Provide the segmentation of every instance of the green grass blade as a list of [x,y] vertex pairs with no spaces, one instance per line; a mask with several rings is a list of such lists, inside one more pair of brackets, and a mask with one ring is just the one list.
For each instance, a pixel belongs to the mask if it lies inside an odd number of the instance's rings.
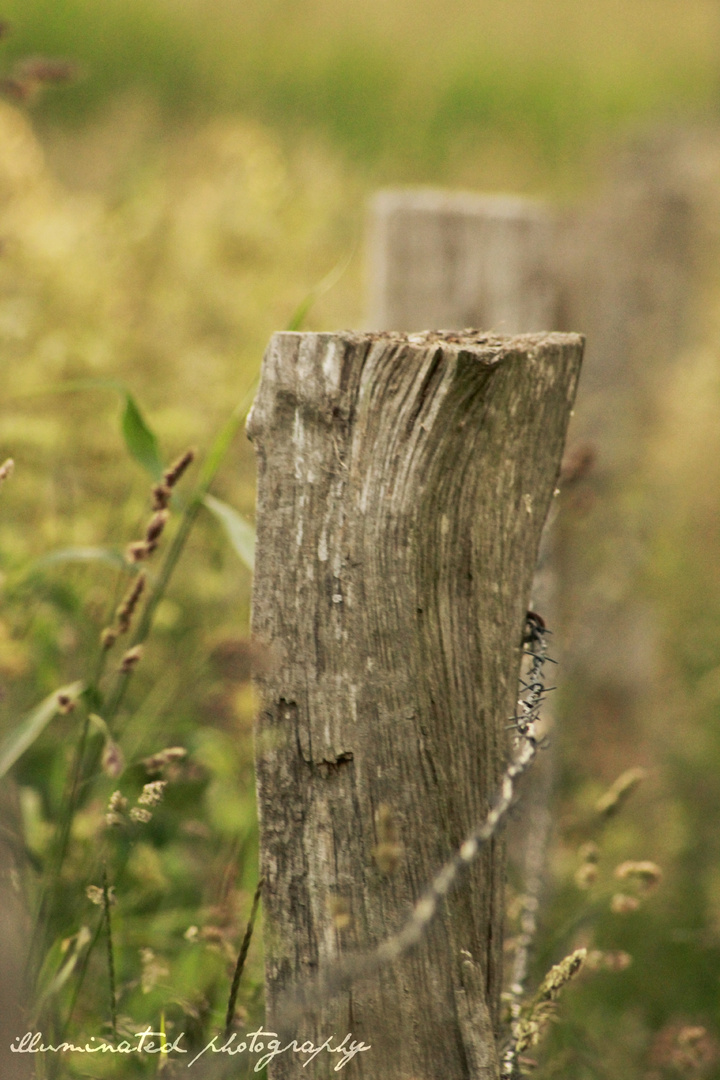
[[233,548],[240,559],[250,570],[254,571],[255,547],[256,536],[254,527],[240,515],[233,507],[207,493],[203,499],[204,506],[215,515],[222,525]]
[[120,569],[132,572],[133,568],[126,561],[122,552],[115,548],[96,546],[72,546],[53,550],[32,561],[22,573],[23,578],[32,576],[36,572],[55,565],[70,562],[98,562],[106,564],[115,569]]
[[154,433],[147,424],[135,400],[130,393],[126,391],[125,396],[125,403],[121,423],[122,432],[128,450],[131,455],[150,475],[157,483],[162,479],[164,468],[160,453],[158,441]]
[[61,688],[50,695],[33,710],[6,739],[0,748],[0,778],[6,775],[9,770],[41,734],[58,711],[58,697],[64,695],[73,700],[83,691],[83,681],[76,681]]
[[286,331],[295,332],[301,330],[310,311],[316,302],[340,280],[348,268],[355,252],[356,244],[351,249],[309,292],[295,311],[286,327]]

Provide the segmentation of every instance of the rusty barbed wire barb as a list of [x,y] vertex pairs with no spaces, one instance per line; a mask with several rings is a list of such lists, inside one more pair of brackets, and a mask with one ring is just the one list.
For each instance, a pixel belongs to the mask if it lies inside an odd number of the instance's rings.
[[[529,954],[537,928],[537,916],[542,860],[537,850],[531,869],[531,879],[526,883],[529,893],[523,907],[520,932],[515,953],[510,985],[505,997],[510,1012],[510,1035],[501,1057],[501,1080],[514,1080],[518,1075],[519,1044],[522,1032],[522,1008],[529,963]],[[541,617],[530,610],[527,614],[523,642],[533,647],[524,651],[531,656],[530,669],[520,681],[522,689],[518,702],[518,715],[514,716],[509,726],[517,731],[519,739],[529,741],[534,755],[546,742],[538,738],[535,727],[540,717],[540,710],[544,695],[552,690],[544,686],[543,667],[549,661],[555,663],[547,654],[547,636],[550,632]],[[543,822],[539,824],[542,835],[542,849],[549,826],[549,814],[545,806]]]

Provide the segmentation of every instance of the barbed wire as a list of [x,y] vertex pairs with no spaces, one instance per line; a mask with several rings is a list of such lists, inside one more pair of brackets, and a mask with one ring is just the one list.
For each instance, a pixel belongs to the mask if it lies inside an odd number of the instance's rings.
[[[514,756],[505,771],[494,799],[484,820],[471,830],[460,847],[442,867],[418,901],[404,926],[367,953],[337,960],[315,979],[289,989],[277,1004],[281,1025],[288,1027],[306,1012],[320,1005],[400,957],[420,941],[438,911],[441,902],[462,872],[470,866],[499,829],[514,801],[518,782],[531,766],[543,741],[536,732],[543,698],[550,688],[544,687],[543,670],[546,662],[556,663],[547,654],[547,630],[541,616],[528,611],[523,636],[523,653],[531,658],[529,669],[520,683],[521,687],[516,715],[509,719],[515,734]],[[518,1006],[512,1022],[517,1025],[520,1013],[518,994]]]
[[[501,1080],[514,1080],[518,1075],[518,1045],[522,1016],[522,1008],[529,963],[529,953],[536,934],[542,859],[538,852],[544,849],[544,842],[549,826],[549,813],[546,807],[542,807],[543,820],[541,829],[542,842],[538,843],[538,850],[530,853],[529,879],[525,883],[527,893],[522,910],[510,984],[505,997],[510,1012],[510,1034],[501,1057]],[[518,714],[510,720],[511,727],[517,731],[519,738],[528,738],[528,730],[536,751],[542,743],[537,741],[536,728],[544,695],[555,687],[546,688],[544,684],[544,667],[547,662],[556,663],[547,654],[547,636],[550,632],[538,614],[528,611],[524,636],[525,654],[531,658],[527,676],[519,681],[522,689],[518,702]]]

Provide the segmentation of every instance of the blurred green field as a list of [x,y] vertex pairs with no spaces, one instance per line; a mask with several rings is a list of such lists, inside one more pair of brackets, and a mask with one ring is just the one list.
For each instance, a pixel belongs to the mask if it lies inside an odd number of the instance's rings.
[[670,111],[715,109],[718,96],[717,54],[720,37],[718,8],[714,0],[610,0],[582,5],[569,0],[506,0],[502,3],[428,0],[406,3],[258,0],[243,4],[230,0],[159,0],[154,5],[141,0],[8,0],[2,12],[14,29],[4,48],[7,59],[36,54],[64,55],[78,62],[85,76],[75,85],[45,99],[37,111],[42,120],[80,125],[118,95],[136,90],[158,103],[171,123],[192,116],[238,111],[297,137],[319,131],[361,165],[414,181],[471,174],[496,142],[514,147],[517,159],[535,155],[550,175],[573,169],[572,159],[625,124]]
[[[361,325],[364,317],[363,240],[365,199],[380,183],[421,182],[568,196],[592,186],[609,141],[651,123],[714,120],[719,106],[720,5],[714,0],[601,0],[589,6],[566,0],[355,2],[260,0],[8,0],[0,14],[13,28],[0,47],[5,73],[27,55],[63,56],[79,63],[82,77],[24,104],[0,102],[0,460],[13,455],[17,470],[0,490],[0,711],[0,741],[39,700],[64,683],[87,676],[128,575],[98,562],[38,563],[47,552],[98,545],[122,552],[148,518],[150,481],[124,447],[118,393],[98,386],[58,393],[71,380],[121,378],[139,402],[168,462],[192,444],[202,458],[222,424],[253,381],[269,334],[284,327],[323,276],[350,257],[336,285],[313,304],[305,323],[311,330]],[[570,990],[538,1075],[656,1080],[720,1076],[720,881],[718,877],[720,590],[718,576],[718,291],[712,283],[703,298],[697,339],[663,389],[663,405],[637,475],[627,479],[627,504],[643,523],[642,589],[657,619],[658,674],[643,720],[641,752],[651,758],[651,778],[601,837],[601,875],[593,895],[576,887],[577,836],[572,827],[612,779],[604,762],[566,763],[552,864],[555,887],[541,932],[538,966],[553,962],[580,941],[633,955],[627,972],[600,971]],[[256,879],[251,730],[253,706],[243,642],[248,630],[250,578],[214,518],[201,516],[156,617],[156,626],[117,721],[128,769],[121,779],[99,772],[77,811],[45,978],[96,913],[83,891],[98,878],[102,844],[117,890],[117,956],[121,1021],[190,1024],[199,1039],[222,1024],[229,978]],[[79,723],[73,713],[58,717],[19,762],[0,796],[3,838],[13,853],[13,875],[34,903],[51,862],[51,830],[62,811]],[[142,758],[178,743],[190,751],[147,833],[106,837],[104,808],[118,783],[134,798],[143,786]],[[664,883],[637,913],[609,915],[613,866],[627,858],[653,858],[663,867]],[[241,435],[233,444],[212,491],[252,520],[254,497],[253,451]],[[95,1030],[106,971],[96,950],[72,1015],[77,1030]],[[683,1024],[707,1028],[707,1054],[690,1066],[672,1047]],[[240,1001],[243,1016],[259,1014],[260,950],[256,940]],[[49,1017],[60,1025],[72,1007],[69,985],[56,991]],[[183,509],[180,500],[167,529],[171,540]],[[581,747],[582,717],[572,731]]]

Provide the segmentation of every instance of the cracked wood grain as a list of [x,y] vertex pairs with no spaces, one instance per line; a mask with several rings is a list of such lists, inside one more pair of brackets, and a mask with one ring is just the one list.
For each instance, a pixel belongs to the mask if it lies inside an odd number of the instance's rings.
[[[279,997],[299,978],[314,976],[340,955],[362,953],[398,929],[440,865],[485,814],[508,757],[506,721],[514,709],[522,628],[541,531],[555,484],[582,354],[582,338],[558,334],[501,338],[481,333],[276,334],[266,351],[258,395],[247,425],[258,459],[258,544],[253,600],[253,633],[271,649],[275,663],[261,678],[256,750],[265,916],[267,1027],[276,1022]],[[345,1067],[355,1077],[401,1080],[466,1080],[494,1075],[497,1062],[490,1032],[497,1027],[501,975],[504,859],[502,839],[494,839],[415,950],[304,1018],[295,1036],[319,1041],[351,1032],[373,1046]],[[268,1070],[272,1080],[307,1076],[300,1054],[278,1056]],[[397,858],[379,859],[379,822],[392,819]],[[312,1077],[329,1076],[337,1061],[327,1054],[311,1062]]]

